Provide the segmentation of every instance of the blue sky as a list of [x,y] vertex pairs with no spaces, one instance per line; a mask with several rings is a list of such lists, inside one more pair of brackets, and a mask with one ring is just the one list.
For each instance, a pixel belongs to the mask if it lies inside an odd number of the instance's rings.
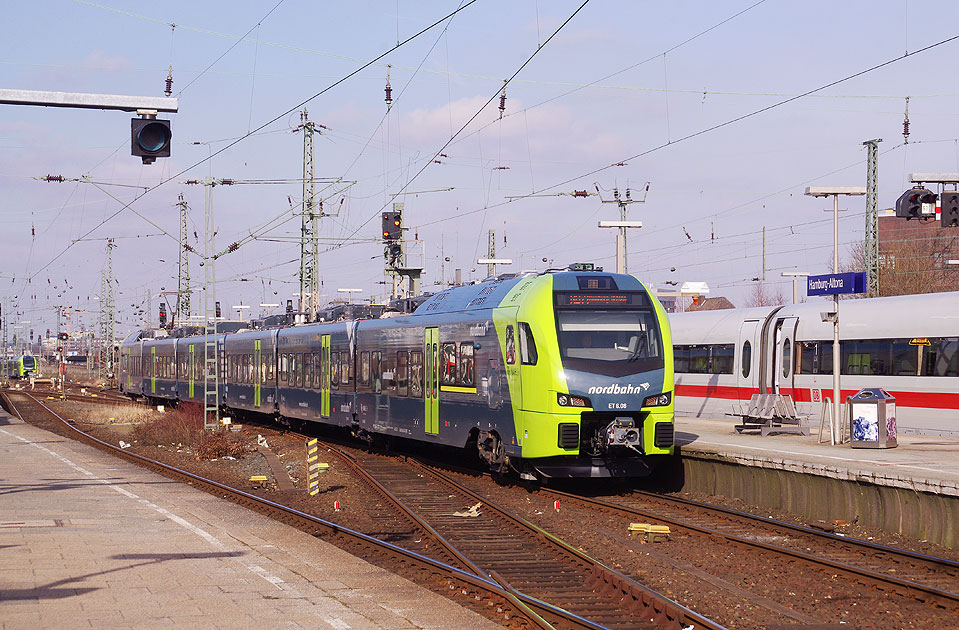
[[[959,90],[951,80],[959,41],[950,42],[718,129],[687,137],[954,36],[959,9],[955,3],[912,0],[889,2],[632,2],[592,0],[538,52],[507,88],[506,115],[500,120],[496,105],[480,109],[582,2],[481,0],[334,88],[328,86],[458,7],[459,2],[183,2],[144,5],[105,1],[18,3],[6,12],[0,62],[0,87],[161,96],[169,65],[181,109],[173,118],[173,157],[145,166],[129,155],[128,113],[0,105],[0,184],[5,192],[0,245],[5,254],[0,286],[38,331],[52,326],[54,303],[94,311],[106,249],[102,239],[114,237],[120,331],[135,328],[148,294],[176,288],[177,244],[137,214],[177,235],[177,196],[182,193],[190,204],[191,228],[203,239],[203,190],[181,182],[209,176],[247,180],[296,179],[302,173],[302,137],[290,131],[299,121],[297,105],[324,91],[306,104],[312,120],[329,128],[316,138],[316,176],[357,182],[326,191],[337,215],[321,220],[321,275],[326,298],[337,298],[337,287],[362,287],[364,300],[385,296],[378,215],[401,189],[426,192],[403,196],[412,263],[424,265],[426,291],[461,267],[465,277],[482,278],[488,230],[496,230],[497,256],[512,258],[514,271],[589,260],[614,269],[614,233],[596,227],[598,220],[617,218],[616,208],[594,197],[542,196],[507,201],[510,196],[633,187],[651,186],[644,204],[632,204],[628,217],[645,223],[629,237],[629,271],[651,284],[705,280],[715,294],[741,305],[763,271],[762,228],[766,227],[766,279],[789,295],[791,283],[781,271],[828,272],[832,251],[831,203],[802,196],[807,185],[865,185],[865,140],[880,138],[880,207],[891,207],[915,171],[959,171]],[[274,218],[276,227],[217,261],[218,296],[223,305],[286,302],[297,290],[299,220],[290,212],[303,196],[299,183],[218,187],[214,191],[218,251]],[[122,205],[92,184],[46,183],[31,179],[49,173],[128,185],[104,187],[126,204],[141,186],[156,188],[107,221]],[[842,202],[841,251],[862,238],[864,199]],[[388,114],[383,99],[388,63],[394,103]],[[434,154],[479,110],[476,119],[432,162]],[[902,123],[909,95],[910,144],[903,144]],[[202,283],[203,271],[194,257],[190,275]]]

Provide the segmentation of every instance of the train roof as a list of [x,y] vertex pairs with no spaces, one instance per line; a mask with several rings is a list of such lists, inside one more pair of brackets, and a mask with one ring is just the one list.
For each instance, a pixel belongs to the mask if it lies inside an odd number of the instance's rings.
[[[511,290],[521,282],[530,279],[534,281],[546,280],[552,282],[552,290],[565,291],[598,290],[647,291],[644,285],[634,276],[594,270],[563,270],[565,271],[530,272],[504,275],[488,279],[480,283],[449,288],[434,295],[416,309],[412,316],[486,309],[500,306]],[[603,283],[601,279],[612,279],[611,283]],[[595,287],[591,285],[590,280],[598,280]]]
[[[892,338],[956,336],[959,332],[959,292],[940,293],[843,300],[840,305],[840,339]],[[763,321],[774,312],[776,318],[799,317],[797,337],[801,339],[831,339],[832,324],[822,321],[821,313],[832,310],[832,301],[824,299],[792,305],[733,309],[669,314],[675,344],[726,343],[737,341],[741,322],[749,320]]]

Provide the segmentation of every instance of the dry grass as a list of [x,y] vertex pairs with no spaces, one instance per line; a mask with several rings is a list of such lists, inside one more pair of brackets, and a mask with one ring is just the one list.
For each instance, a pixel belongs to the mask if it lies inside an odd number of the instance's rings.
[[203,427],[203,413],[199,406],[192,405],[157,413],[147,409],[150,419],[135,427],[131,438],[140,444],[156,446],[189,446],[198,459],[214,459],[226,456],[239,457],[247,450],[244,444],[234,435],[226,431],[204,432]]

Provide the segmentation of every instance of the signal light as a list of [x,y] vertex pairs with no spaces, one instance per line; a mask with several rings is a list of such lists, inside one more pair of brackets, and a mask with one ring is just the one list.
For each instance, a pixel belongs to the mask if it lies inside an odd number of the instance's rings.
[[920,187],[915,187],[902,194],[896,203],[896,216],[902,218],[911,219],[934,215],[935,211],[936,195],[927,189]]
[[172,154],[170,149],[172,136],[170,121],[152,118],[132,118],[131,123],[131,155],[141,157],[144,164],[153,163],[157,157],[168,157]]
[[402,217],[401,213],[394,211],[391,211],[382,213],[382,238],[387,241],[396,241],[402,239]]
[[220,302],[216,301],[218,302],[215,302],[215,317],[217,318],[221,318],[221,309]]
[[945,191],[940,195],[941,205],[941,227],[952,227],[959,228],[959,191]]
[[69,337],[68,333],[64,332],[60,332],[59,334],[58,332],[57,338],[61,340],[67,340]]

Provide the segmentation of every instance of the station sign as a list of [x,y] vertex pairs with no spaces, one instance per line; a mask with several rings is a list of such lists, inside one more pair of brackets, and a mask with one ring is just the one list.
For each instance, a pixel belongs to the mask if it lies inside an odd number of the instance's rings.
[[814,296],[859,293],[866,293],[866,272],[851,272],[849,273],[827,274],[808,277],[807,290],[807,296]]

